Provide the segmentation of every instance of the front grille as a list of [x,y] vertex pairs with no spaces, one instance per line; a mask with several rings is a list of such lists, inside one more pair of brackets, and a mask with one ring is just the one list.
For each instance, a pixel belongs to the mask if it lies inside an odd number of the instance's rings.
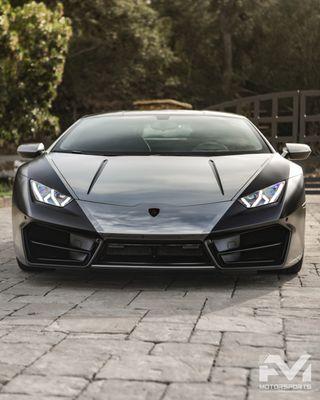
[[210,239],[207,243],[210,251],[212,252],[218,263],[222,267],[228,268],[249,267],[255,267],[273,265],[280,265],[283,263],[290,235],[290,231],[282,225],[273,225],[273,226],[234,233],[227,235],[219,235]]
[[78,232],[64,230],[62,229],[35,223],[33,223],[24,228],[24,237],[28,260],[30,263],[57,265],[76,265],[80,266],[86,265],[94,253],[99,243],[97,239]]
[[208,255],[203,243],[184,243],[144,242],[122,242],[118,241],[112,242],[108,241],[103,247],[95,263],[99,265],[115,265],[119,264],[126,265],[197,265],[209,265],[213,263]]

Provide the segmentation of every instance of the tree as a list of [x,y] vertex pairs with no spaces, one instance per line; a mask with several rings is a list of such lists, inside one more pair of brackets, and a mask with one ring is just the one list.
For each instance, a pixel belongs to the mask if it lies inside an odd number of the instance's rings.
[[[256,40],[254,33],[255,27],[260,16],[273,0],[211,0],[212,11],[216,15],[219,22],[219,29],[220,47],[222,54],[223,65],[222,84],[222,90],[224,98],[229,98],[236,95],[240,92],[247,77],[246,69],[244,67],[251,44]],[[256,59],[251,62],[257,62]]]
[[268,91],[275,91],[320,88],[319,66],[320,62],[320,2],[316,0],[306,0],[302,2],[298,0],[274,0],[256,20],[255,39],[248,54],[250,60],[246,66],[251,80],[259,86],[264,85]]
[[215,13],[213,13],[210,0],[177,0],[173,1],[163,0],[155,0],[150,3],[158,12],[162,21],[170,27],[169,34],[169,43],[175,57],[175,62],[171,65],[170,74],[175,80],[175,86],[167,89],[169,96],[176,97],[191,103],[196,107],[204,107],[209,104],[212,99],[221,97],[221,80],[222,66],[220,61],[219,46],[219,31],[213,27],[218,23]]
[[58,5],[50,11],[43,3],[30,2],[18,7],[14,7],[6,0],[0,0],[0,146],[6,141],[18,143],[21,139],[26,140],[44,139],[57,133],[59,126],[57,117],[53,116],[50,111],[52,103],[56,96],[56,89],[62,78],[65,58],[71,33],[70,23],[63,15],[62,5]]
[[[165,93],[165,89],[170,83],[168,79],[167,71],[173,60],[172,53],[167,45],[167,27],[159,18],[158,13],[147,4],[146,0],[63,0],[65,15],[72,19],[73,35],[68,54],[63,82],[59,90],[59,96],[55,104],[55,111],[63,117],[63,127],[67,126],[82,115],[118,109],[131,108],[133,100],[154,97],[162,97]],[[54,0],[47,0],[47,4],[54,7],[56,3]]]
[[200,108],[208,106],[216,102],[238,96],[243,91],[245,83],[248,78],[246,67],[251,44],[254,40],[254,30],[258,15],[268,5],[270,0],[177,0],[170,2],[166,0],[154,0],[151,4],[156,8],[162,19],[170,20],[171,30],[170,45],[176,58],[174,69],[180,83],[178,87],[178,92],[182,98]]

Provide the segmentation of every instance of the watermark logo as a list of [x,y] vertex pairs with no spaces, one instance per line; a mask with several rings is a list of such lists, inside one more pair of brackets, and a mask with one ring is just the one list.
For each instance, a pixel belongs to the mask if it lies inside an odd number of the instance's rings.
[[[263,390],[311,390],[311,362],[307,362],[312,357],[308,354],[302,354],[299,358],[290,368],[279,355],[268,355],[259,367],[259,388]],[[277,378],[277,383],[272,382],[272,377],[276,376],[282,376],[284,380],[279,383]],[[291,382],[297,377],[295,383]],[[302,372],[301,376],[297,375]]]

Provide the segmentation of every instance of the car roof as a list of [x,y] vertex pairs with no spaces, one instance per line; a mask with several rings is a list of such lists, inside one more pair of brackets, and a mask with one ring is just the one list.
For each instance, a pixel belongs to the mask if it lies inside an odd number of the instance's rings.
[[112,112],[90,115],[84,116],[83,118],[107,117],[111,117],[115,116],[118,117],[141,116],[164,115],[197,116],[224,117],[246,119],[246,117],[241,115],[230,113],[217,111],[187,110],[176,110],[178,109],[169,110],[165,110],[131,111],[124,111]]

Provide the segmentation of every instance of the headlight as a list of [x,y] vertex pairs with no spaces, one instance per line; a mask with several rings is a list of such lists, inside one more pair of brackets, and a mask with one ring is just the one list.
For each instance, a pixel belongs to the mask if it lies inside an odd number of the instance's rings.
[[282,181],[265,188],[257,191],[251,194],[241,198],[239,201],[247,208],[253,208],[269,204],[276,202],[279,198],[285,185],[285,181]]
[[65,206],[72,201],[72,198],[61,193],[38,182],[31,180],[31,186],[34,197],[40,202],[47,204],[48,204],[59,207],[63,207]]

